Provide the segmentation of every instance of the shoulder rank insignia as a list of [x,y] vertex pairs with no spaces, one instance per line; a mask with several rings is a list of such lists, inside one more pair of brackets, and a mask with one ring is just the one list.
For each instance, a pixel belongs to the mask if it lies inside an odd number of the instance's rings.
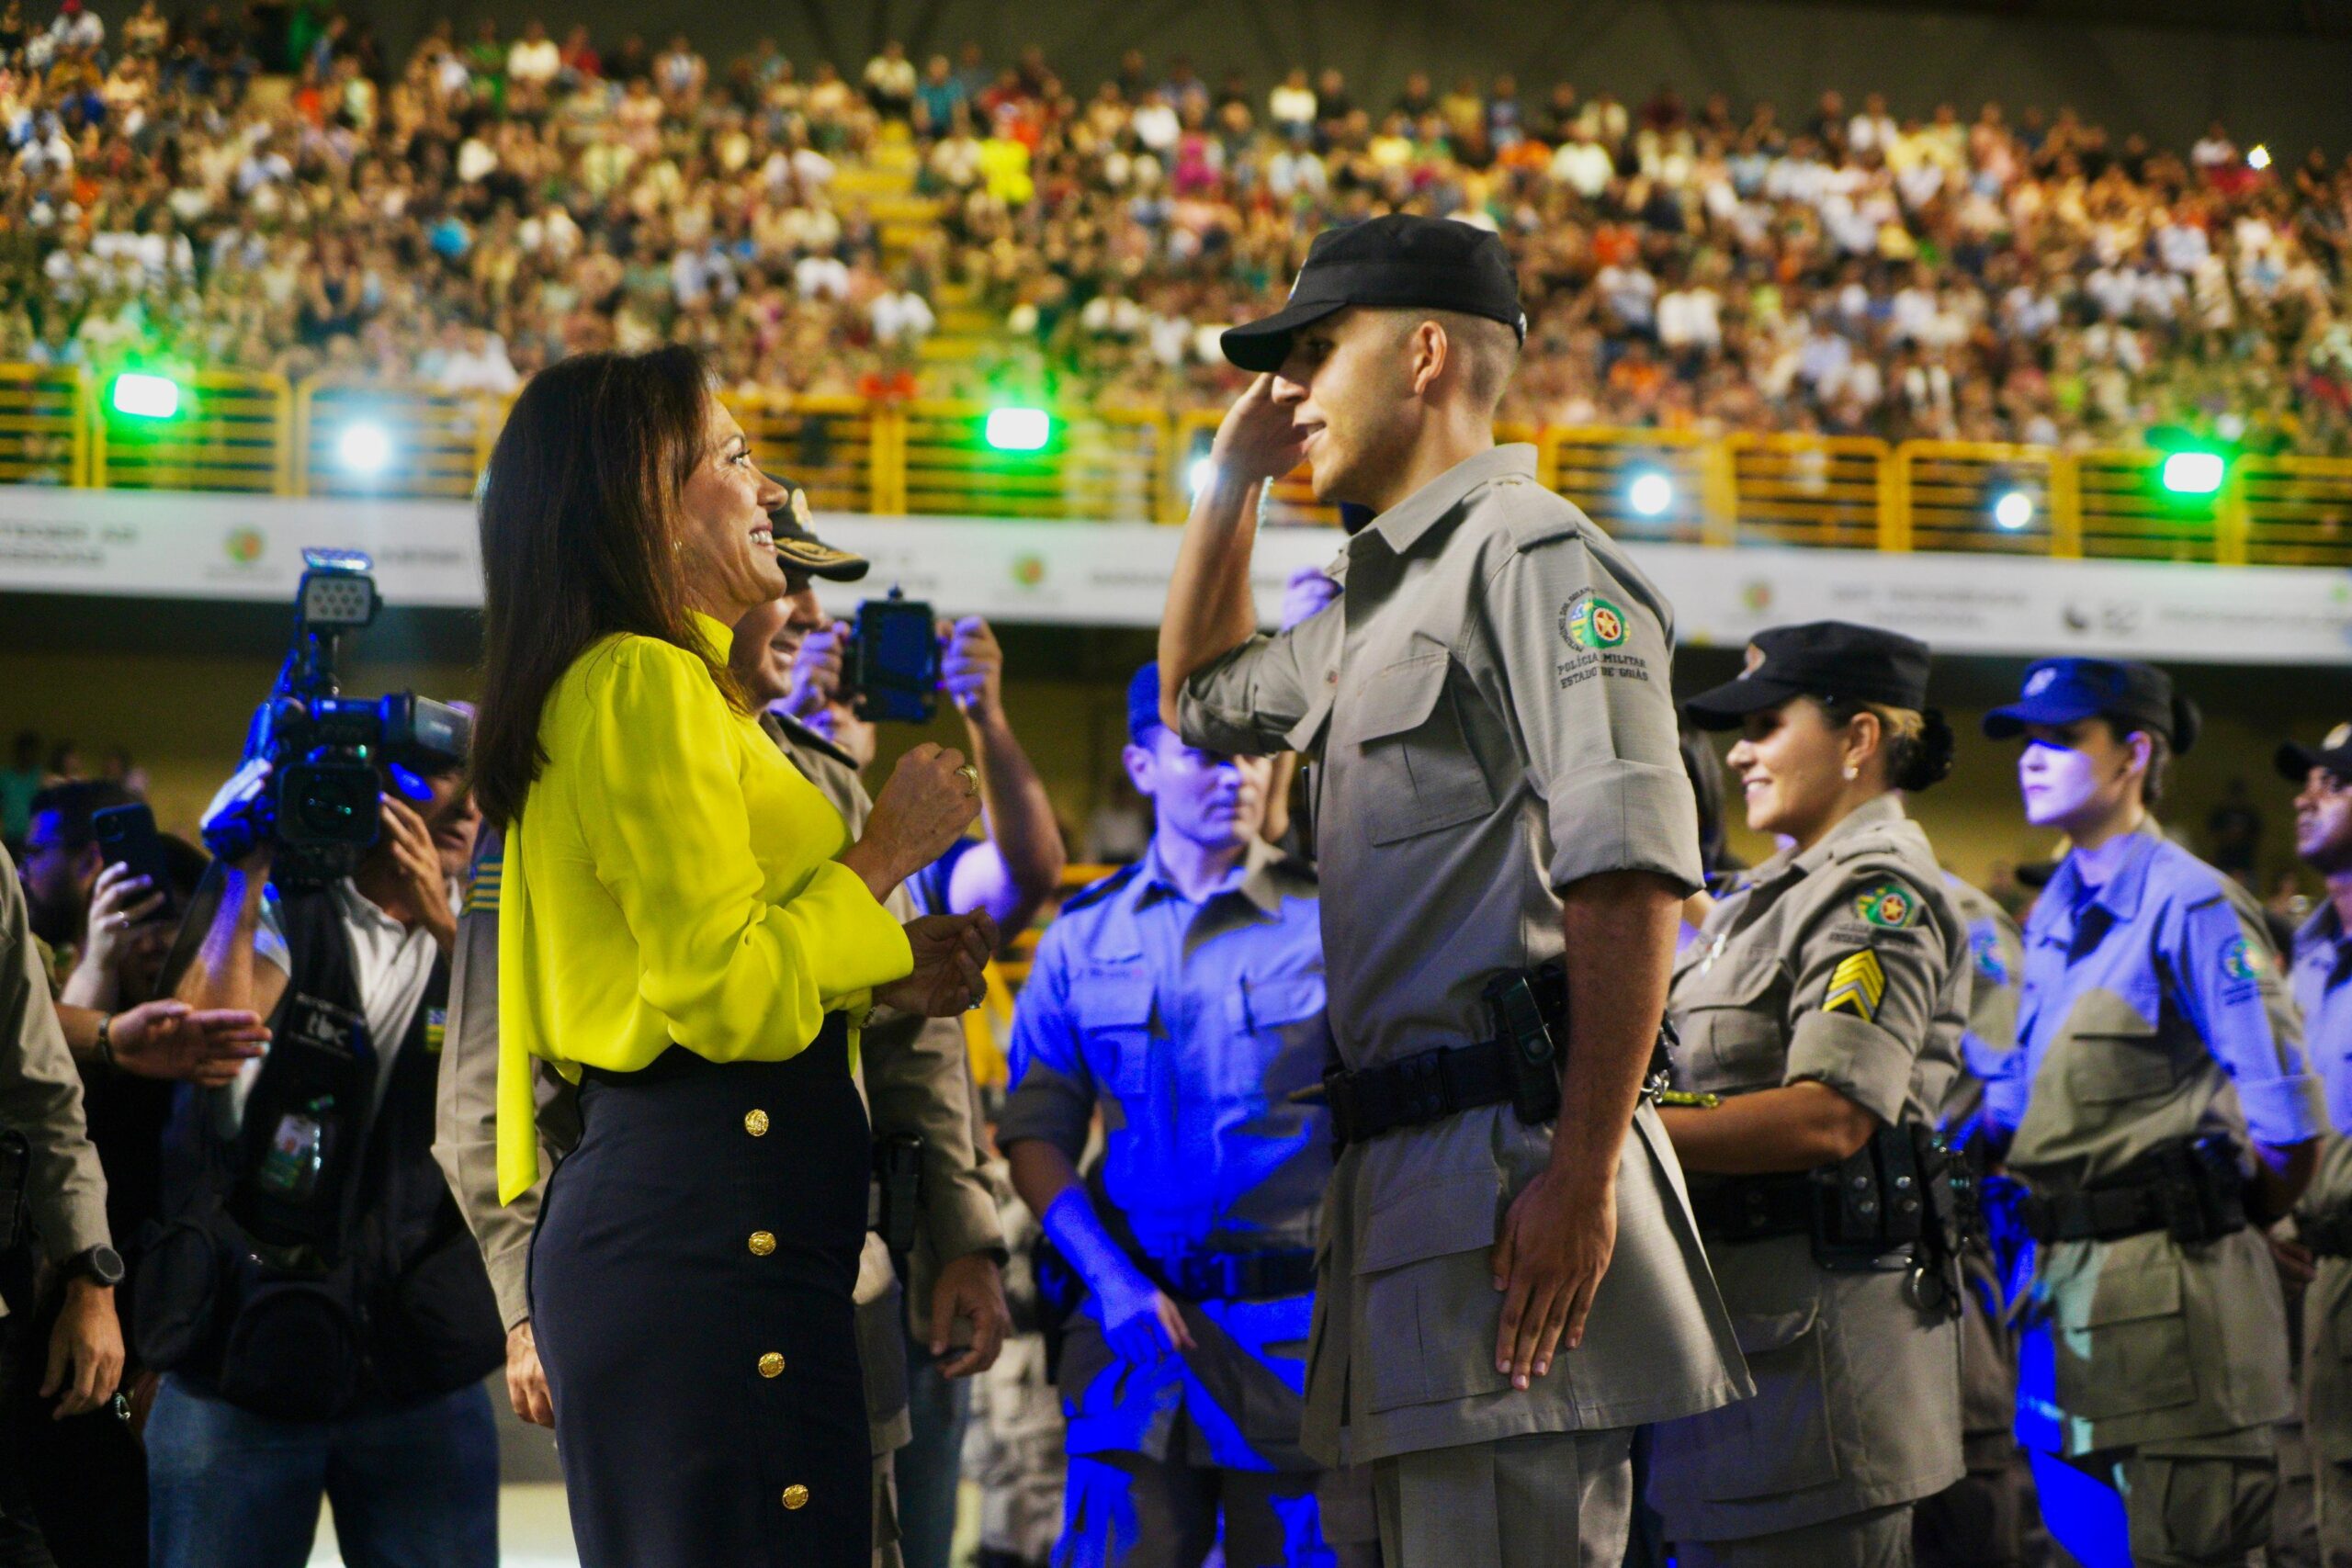
[[497,912],[503,878],[503,859],[490,859],[477,862],[468,881],[462,912]]
[[1854,906],[1857,915],[1869,924],[1888,929],[1904,929],[1915,925],[1919,916],[1919,903],[1916,895],[1901,883],[1890,881],[1879,884],[1858,897]]
[[1866,1022],[1873,1021],[1886,985],[1883,968],[1873,951],[1865,948],[1842,959],[1834,970],[1821,1007],[1824,1012],[1848,1011]]

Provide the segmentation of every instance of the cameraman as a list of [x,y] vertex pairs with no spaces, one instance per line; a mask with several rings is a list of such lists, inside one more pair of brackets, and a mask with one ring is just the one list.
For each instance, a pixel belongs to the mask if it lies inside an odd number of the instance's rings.
[[[226,865],[221,899],[176,994],[193,1008],[249,1010],[270,1021],[269,1051],[222,1089],[200,1091],[175,1133],[175,1152],[196,1168],[193,1180],[174,1190],[175,1229],[153,1248],[141,1273],[141,1351],[165,1371],[147,1429],[153,1553],[158,1568],[297,1567],[308,1559],[323,1492],[331,1492],[342,1551],[350,1560],[492,1565],[496,1560],[498,1447],[483,1377],[503,1360],[503,1337],[482,1265],[432,1156],[435,1087],[456,920],[454,892],[479,818],[465,785],[462,738],[451,755],[414,747],[384,749],[379,833],[351,875],[321,886],[272,886],[269,842]],[[299,1065],[373,1055],[372,1100],[291,1102]],[[268,764],[254,761],[230,781],[206,816],[208,837],[248,810],[267,785]],[[259,1190],[300,1193],[303,1158],[345,1180],[322,1179],[309,1211],[239,1206]],[[277,1228],[310,1225],[290,1250],[249,1216],[266,1213]]]
[[[14,1328],[8,1315],[28,1306],[16,1233],[20,1213],[29,1216],[46,1252],[66,1276],[62,1304],[37,1370],[39,1398],[59,1396],[52,1416],[60,1420],[102,1408],[116,1392],[124,1362],[123,1339],[113,1300],[122,1266],[110,1247],[105,1214],[105,1185],[97,1156],[85,1134],[79,1083],[51,1007],[43,960],[28,929],[27,904],[12,861],[0,852],[0,1131],[24,1138],[29,1156],[20,1168],[12,1155],[0,1153],[0,1240],[9,1266],[6,1297],[0,1297],[0,1329]],[[0,1436],[0,1562],[46,1565],[51,1558],[24,1495],[24,1464],[13,1450],[21,1435],[13,1420]],[[4,1379],[23,1360],[13,1343],[0,1368]]]

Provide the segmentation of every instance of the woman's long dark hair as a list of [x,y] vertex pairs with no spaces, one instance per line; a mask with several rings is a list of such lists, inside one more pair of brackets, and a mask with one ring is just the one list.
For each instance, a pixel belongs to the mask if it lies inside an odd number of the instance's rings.
[[[514,823],[546,758],[537,738],[545,702],[566,670],[598,639],[621,632],[658,638],[707,658],[691,621],[673,525],[683,490],[706,445],[709,379],[699,355],[682,345],[635,355],[595,353],[567,358],[532,377],[512,409],[485,471],[479,514],[485,587],[484,665],[472,749],[474,788],[486,818],[503,829]],[[732,677],[714,667],[721,691],[734,692]]]

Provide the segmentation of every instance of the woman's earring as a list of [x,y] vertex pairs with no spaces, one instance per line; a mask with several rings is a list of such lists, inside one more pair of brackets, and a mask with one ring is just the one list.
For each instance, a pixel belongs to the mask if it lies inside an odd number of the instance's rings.
[[1843,770],[1843,777],[1849,781],[1853,781],[1859,778],[1859,770],[1855,766],[1848,765]]

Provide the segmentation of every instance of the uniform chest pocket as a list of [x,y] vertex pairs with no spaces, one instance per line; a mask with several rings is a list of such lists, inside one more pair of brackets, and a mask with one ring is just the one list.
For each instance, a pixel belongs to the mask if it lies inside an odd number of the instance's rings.
[[2110,992],[2094,991],[2082,998],[2066,1022],[2067,1047],[2066,1081],[2073,1097],[2080,1103],[2109,1105],[2152,1098],[2170,1092],[2177,1077],[2169,1054],[2159,1041],[2157,1028],[2127,1001]]
[[1381,844],[1427,833],[1486,815],[1494,806],[1494,793],[1465,738],[1459,713],[1449,694],[1449,655],[1435,652],[1398,661],[1374,672],[1344,713],[1348,742],[1355,746],[1366,785],[1361,792],[1372,842]]
[[1151,1083],[1152,1031],[1157,992],[1151,979],[1137,974],[1099,972],[1080,976],[1072,987],[1080,998],[1081,1048],[1097,1082],[1123,1100],[1138,1100],[1149,1094]]
[[1696,1091],[1730,1092],[1780,1086],[1786,1070],[1783,971],[1776,954],[1766,949],[1721,957],[1712,966],[1689,972],[1676,988],[1673,1014],[1680,1043],[1673,1062],[1677,1087]]
[[1317,974],[1244,979],[1227,1003],[1228,1021],[1234,1039],[1251,1041],[1254,1050],[1230,1053],[1236,1076],[1225,1086],[1230,1093],[1277,1100],[1320,1080],[1329,1033],[1324,1022],[1327,997],[1325,980]]

